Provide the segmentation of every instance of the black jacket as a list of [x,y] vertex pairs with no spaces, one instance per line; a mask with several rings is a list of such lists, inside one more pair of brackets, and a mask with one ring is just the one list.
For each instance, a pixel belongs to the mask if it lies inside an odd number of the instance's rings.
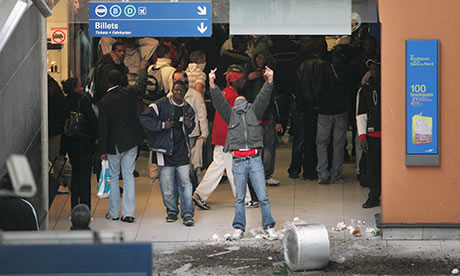
[[105,97],[99,102],[99,142],[100,146],[99,150],[101,154],[116,154],[115,145],[120,153],[128,150],[138,145],[144,139],[145,134],[141,126],[136,113],[136,101],[137,97],[142,95],[145,91],[147,83],[147,78],[146,69],[140,71],[139,77],[135,86],[117,87],[109,91]]
[[[248,80],[245,88],[241,95],[245,97],[249,103],[253,103],[260,92],[265,82],[262,72],[259,77],[252,80]],[[268,107],[261,118],[261,120],[266,121],[272,120],[276,123],[280,123],[281,121],[279,113],[279,109],[275,100],[275,93],[271,93],[270,102]],[[269,59],[269,54],[268,49],[264,49],[263,44],[261,47],[257,47],[254,52],[254,56],[249,63],[245,64],[245,72],[248,74],[258,71],[261,71],[265,68],[258,68],[255,64],[255,59],[258,54],[261,53],[265,55],[266,59]],[[275,74],[275,80],[277,75],[278,70],[276,70],[274,62],[268,62],[267,66],[273,69]],[[274,87],[276,86],[276,82],[274,82]]]
[[[82,113],[85,119],[84,124],[84,131],[85,136],[79,137],[70,137],[62,134],[61,142],[60,155],[64,156],[68,152],[75,151],[83,153],[93,153],[95,150],[95,141],[98,136],[98,123],[97,118],[91,106],[90,100],[86,97],[75,93],[72,93],[67,96],[65,100],[65,104],[67,108],[66,117],[65,115],[66,121],[70,116],[70,111],[76,111]],[[77,108],[80,101],[80,109]]]
[[350,72],[350,68],[344,64],[330,63],[326,62],[321,64],[318,69],[318,88],[319,110],[319,114],[328,115],[335,115],[347,112],[349,112],[352,89]]
[[39,231],[38,220],[37,215],[33,206],[27,201],[20,198],[14,197],[5,197],[1,196],[0,199],[0,230],[7,231]]
[[318,56],[313,56],[308,59],[299,65],[297,72],[297,82],[295,95],[296,97],[296,104],[297,110],[301,113],[305,112],[309,109],[319,109],[319,81],[322,81],[318,78],[320,77],[319,70],[322,63],[327,63]]
[[358,92],[357,99],[357,111],[356,115],[358,130],[359,135],[361,135],[373,132],[381,131],[381,94],[380,83],[375,81],[372,77],[367,81]]
[[[140,118],[141,123],[148,131],[148,138],[149,146],[152,151],[163,153],[167,155],[172,155],[174,149],[172,128],[167,129],[165,123],[168,119],[171,122],[175,122],[177,119],[174,114],[175,108],[170,97],[164,97],[150,105],[148,110],[143,113]],[[192,121],[192,125],[188,128],[183,123],[183,131],[185,136],[187,147],[190,151],[189,135],[193,130],[196,124],[194,118],[195,114],[193,109],[184,99],[183,114],[184,120],[189,117]]]
[[95,97],[97,102],[101,100],[106,94],[108,89],[110,88],[108,83],[107,76],[110,71],[115,70],[119,71],[123,77],[122,76],[121,85],[123,87],[128,86],[128,82],[127,75],[128,69],[123,62],[117,64],[110,53],[103,55],[96,68],[95,73],[96,94]]
[[58,83],[48,74],[48,125],[49,129],[48,130],[49,136],[54,136],[63,134],[63,130],[66,118],[65,97]]

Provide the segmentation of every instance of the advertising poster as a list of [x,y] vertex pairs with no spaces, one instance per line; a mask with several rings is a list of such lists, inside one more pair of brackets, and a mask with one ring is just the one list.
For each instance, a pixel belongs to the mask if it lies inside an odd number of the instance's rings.
[[438,95],[439,91],[438,78],[439,65],[438,63],[439,41],[435,40],[408,40],[406,43],[406,155],[439,155],[439,139],[438,134],[439,122],[438,117],[439,113],[438,108]]

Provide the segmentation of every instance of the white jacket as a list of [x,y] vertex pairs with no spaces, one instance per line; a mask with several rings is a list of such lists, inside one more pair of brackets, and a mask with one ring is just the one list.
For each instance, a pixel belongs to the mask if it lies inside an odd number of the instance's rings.
[[163,58],[158,58],[156,63],[153,68],[159,68],[163,65],[166,64],[169,66],[165,66],[160,69],[163,87],[165,92],[170,91],[172,90],[173,80],[172,78],[174,73],[176,69],[170,65],[171,63],[171,59]]

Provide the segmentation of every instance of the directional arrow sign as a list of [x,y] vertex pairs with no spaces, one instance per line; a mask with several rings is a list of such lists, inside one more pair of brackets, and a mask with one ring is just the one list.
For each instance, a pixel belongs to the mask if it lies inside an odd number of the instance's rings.
[[198,31],[203,34],[205,31],[206,33],[207,27],[202,21],[201,24],[201,25],[197,27]]
[[198,11],[198,15],[206,15],[207,13],[207,11],[206,6],[199,6],[197,7]]
[[117,37],[210,37],[212,33],[211,8],[211,2],[89,2],[89,33],[91,37],[102,37],[106,36]]

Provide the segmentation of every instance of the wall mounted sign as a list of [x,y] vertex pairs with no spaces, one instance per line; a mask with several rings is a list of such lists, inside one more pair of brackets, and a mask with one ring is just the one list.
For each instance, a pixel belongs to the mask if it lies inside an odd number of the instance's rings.
[[407,40],[406,43],[406,166],[440,166],[439,143],[439,40]]
[[62,44],[66,41],[67,37],[67,27],[52,27],[51,30],[52,34],[51,35],[51,43],[54,44]]
[[107,36],[112,37],[210,37],[212,33],[211,12],[211,2],[89,2],[89,33],[91,37],[103,37]]

